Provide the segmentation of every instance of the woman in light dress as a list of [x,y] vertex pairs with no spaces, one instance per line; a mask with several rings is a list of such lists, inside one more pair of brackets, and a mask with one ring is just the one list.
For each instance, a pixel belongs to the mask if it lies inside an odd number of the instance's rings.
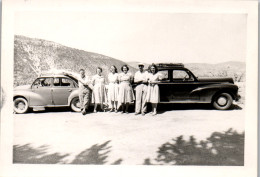
[[134,99],[134,95],[133,90],[131,84],[133,80],[133,77],[130,72],[129,74],[128,71],[129,69],[127,65],[124,65],[121,67],[122,73],[119,74],[119,82],[120,80],[119,88],[119,92],[118,101],[120,105],[121,103],[122,109],[122,113],[128,113],[128,111],[129,103],[133,101]]
[[116,66],[112,65],[110,68],[110,73],[108,75],[108,79],[109,83],[108,88],[108,101],[111,106],[111,108],[110,112],[112,112],[114,110],[116,113],[118,110],[118,102],[119,86],[118,87],[119,79],[119,73],[118,75]]
[[92,80],[93,90],[93,100],[95,104],[94,105],[94,113],[98,112],[97,111],[97,106],[100,105],[101,110],[104,111],[105,93],[105,80],[104,76],[100,75],[102,74],[102,68],[98,67],[96,70],[97,74],[93,76]]
[[157,65],[151,64],[148,69],[150,73],[148,75],[148,85],[147,98],[147,102],[151,103],[152,105],[152,114],[153,116],[157,114],[157,106],[160,101],[160,93],[158,83],[160,82],[161,78],[160,73],[159,75],[158,70],[156,66]]

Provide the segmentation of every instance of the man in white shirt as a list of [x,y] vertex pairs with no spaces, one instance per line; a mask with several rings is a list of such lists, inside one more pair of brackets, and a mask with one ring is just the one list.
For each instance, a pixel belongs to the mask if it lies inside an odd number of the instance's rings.
[[134,83],[137,84],[136,89],[135,87],[136,93],[135,111],[135,115],[142,113],[142,115],[145,115],[147,108],[146,98],[147,92],[147,88],[148,72],[146,71],[144,71],[144,64],[140,63],[138,65],[139,69],[140,70],[136,72],[134,78]]
[[84,69],[80,69],[80,75],[72,73],[69,73],[69,75],[71,75],[78,80],[79,90],[79,97],[81,109],[82,114],[85,115],[86,115],[86,111],[88,108],[90,104],[91,98],[91,86],[89,78],[85,75],[85,73]]

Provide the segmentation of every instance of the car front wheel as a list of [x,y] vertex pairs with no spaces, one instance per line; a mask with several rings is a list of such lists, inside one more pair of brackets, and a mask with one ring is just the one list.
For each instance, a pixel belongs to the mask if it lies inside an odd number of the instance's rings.
[[232,96],[230,94],[226,93],[223,93],[219,94],[215,97],[213,101],[213,105],[216,109],[221,110],[225,110],[229,109],[232,104],[233,100]]
[[16,98],[14,101],[14,112],[20,114],[25,113],[27,112],[29,107],[28,104],[27,100],[23,98],[19,97],[20,98]]
[[76,97],[72,99],[70,106],[72,110],[76,112],[80,112],[81,111],[80,106],[80,102],[78,97]]

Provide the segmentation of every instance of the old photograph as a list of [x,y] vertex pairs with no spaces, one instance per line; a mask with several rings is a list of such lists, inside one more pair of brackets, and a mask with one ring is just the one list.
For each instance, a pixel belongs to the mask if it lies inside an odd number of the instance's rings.
[[[77,10],[43,9],[39,10],[23,9],[14,11],[12,18],[12,29],[9,33],[12,38],[12,61],[12,75],[9,90],[11,98],[5,97],[5,104],[11,103],[8,109],[11,116],[10,164],[20,168],[20,165],[51,165],[58,168],[73,165],[73,167],[90,167],[94,165],[119,168],[125,166],[178,168],[179,167],[195,168],[208,167],[219,168],[225,166],[229,168],[238,167],[242,170],[248,166],[247,155],[249,136],[254,133],[248,130],[249,109],[253,92],[251,88],[252,78],[256,78],[257,68],[249,68],[252,64],[257,65],[255,58],[250,59],[250,53],[249,36],[251,17],[247,11],[242,8],[224,12],[206,11],[196,11],[157,10],[161,8],[152,5],[151,10],[110,10]],[[256,121],[256,114],[252,111],[251,121]],[[3,93],[8,91],[1,87]]]

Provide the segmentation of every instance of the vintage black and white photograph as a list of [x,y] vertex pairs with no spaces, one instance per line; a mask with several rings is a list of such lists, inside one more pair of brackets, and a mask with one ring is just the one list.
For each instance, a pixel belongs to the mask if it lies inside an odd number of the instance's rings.
[[53,165],[57,166],[70,165],[98,165],[118,166],[132,165],[137,166],[198,167],[206,166],[215,167],[226,166],[246,167],[246,146],[248,110],[248,79],[251,73],[247,66],[250,61],[248,57],[249,19],[247,13],[209,12],[179,12],[168,10],[164,11],[158,10],[136,11],[120,9],[120,11],[82,10],[78,11],[52,10],[17,10],[13,15],[13,64],[12,87],[10,91],[12,95],[12,127],[12,153],[11,164],[16,165]]

